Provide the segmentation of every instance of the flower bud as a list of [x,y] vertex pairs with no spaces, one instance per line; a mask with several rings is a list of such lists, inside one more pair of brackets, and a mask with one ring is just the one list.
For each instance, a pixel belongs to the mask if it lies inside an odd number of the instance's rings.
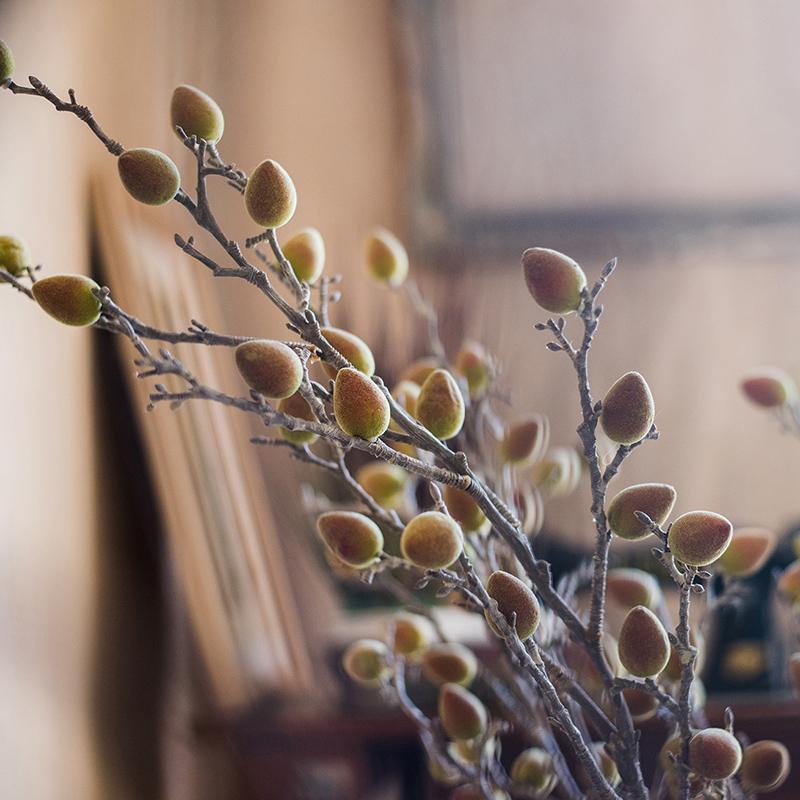
[[521,523],[523,533],[531,538],[540,532],[544,522],[544,503],[540,494],[535,486],[520,484],[515,490],[513,496],[513,506]]
[[725,730],[717,728],[707,728],[696,733],[689,742],[689,765],[694,772],[709,780],[724,780],[735,774],[739,768],[742,760],[742,752],[740,744],[732,734]]
[[374,686],[378,684],[389,675],[390,671],[387,661],[388,655],[388,649],[384,643],[377,640],[363,639],[355,642],[348,647],[342,658],[342,665],[347,675],[356,682],[369,686]]
[[778,580],[777,586],[779,591],[790,600],[794,602],[800,601],[800,559],[794,561],[786,567]]
[[525,750],[518,755],[512,764],[510,775],[513,781],[526,789],[544,796],[550,793],[556,785],[558,779],[554,769],[552,756],[544,749],[540,747],[532,747]]
[[528,289],[535,301],[544,309],[555,314],[567,314],[577,310],[581,303],[581,293],[586,285],[586,276],[578,264],[572,259],[557,251],[544,248],[529,248],[522,254],[522,263],[525,281]]
[[483,511],[473,497],[468,493],[455,487],[446,485],[443,492],[443,498],[448,510],[453,518],[459,523],[465,532],[475,532],[479,531],[487,526],[488,521]]
[[440,363],[435,357],[427,357],[416,360],[407,366],[400,376],[400,381],[409,381],[421,386],[431,373],[440,367]]
[[346,434],[369,440],[375,440],[387,430],[390,418],[390,408],[387,400],[382,391],[367,377],[360,371],[348,367],[340,370],[337,375],[334,387],[333,399],[334,415],[339,426]]
[[499,611],[506,617],[507,622],[511,624],[512,613],[516,615],[516,632],[520,639],[524,640],[532,636],[540,622],[540,609],[538,601],[534,593],[523,581],[507,572],[501,571],[495,571],[489,577],[486,584],[487,593],[497,602]]
[[672,511],[676,498],[676,491],[671,485],[656,483],[644,483],[628,487],[617,494],[609,504],[607,510],[607,517],[610,530],[619,537],[631,541],[643,539],[650,534],[650,529],[635,516],[636,511],[644,512],[659,526],[664,523]]
[[220,107],[208,94],[190,85],[180,85],[174,90],[171,102],[171,122],[174,131],[179,126],[187,136],[195,136],[210,143],[216,143],[222,138],[224,127],[224,118]]
[[369,566],[381,553],[384,543],[383,535],[379,527],[371,519],[360,513],[347,511],[331,511],[321,514],[317,521],[317,529],[324,542],[337,557],[347,565],[359,569]]
[[776,368],[767,367],[743,379],[741,383],[741,389],[748,399],[755,404],[767,408],[777,408],[782,406],[794,399],[797,393],[795,384],[791,377],[784,371]]
[[486,709],[482,702],[472,693],[458,684],[448,683],[442,686],[439,693],[438,712],[440,720],[445,731],[452,739],[466,740],[476,738],[483,735],[487,727],[488,717]]
[[377,227],[366,238],[364,248],[364,256],[366,269],[375,279],[394,287],[401,285],[407,277],[409,265],[407,253],[403,245],[397,237],[385,228]]
[[4,82],[12,77],[14,72],[15,64],[13,53],[5,41],[0,40],[0,83]]
[[282,251],[285,257],[289,262],[296,277],[310,285],[315,283],[322,274],[325,263],[325,248],[324,241],[319,231],[315,228],[309,227],[299,231],[282,245]]
[[395,652],[407,657],[417,656],[429,647],[434,638],[434,630],[430,621],[419,614],[402,612],[394,615],[389,626],[393,629],[393,648]]
[[[364,341],[357,336],[347,331],[332,327],[323,327],[321,332],[330,345],[351,363],[353,367],[368,376],[373,376],[375,369],[375,361],[371,350]],[[323,367],[330,378],[336,378],[337,370],[334,366],[323,362]]]
[[147,205],[158,206],[166,204],[174,198],[180,187],[180,176],[177,166],[169,157],[159,151],[149,148],[136,148],[122,153],[118,159],[118,171],[124,187],[133,198]]
[[610,388],[602,401],[600,423],[607,436],[615,443],[629,445],[637,443],[647,435],[653,424],[655,413],[653,396],[644,378],[637,372],[632,371],[621,376]]
[[453,642],[434,644],[423,654],[421,664],[423,673],[430,682],[437,686],[447,683],[455,683],[464,686],[469,686],[476,676],[478,667],[477,660],[472,651],[464,645]]
[[244,199],[248,213],[255,223],[263,228],[272,229],[280,227],[287,223],[294,214],[297,202],[296,190],[292,179],[283,167],[275,161],[269,159],[262,162],[255,168],[247,182]]
[[780,742],[773,740],[760,740],[744,748],[740,777],[744,790],[749,793],[753,792],[764,793],[773,791],[782,786],[788,777],[791,766],[791,759],[788,749]]
[[622,608],[630,609],[636,606],[643,606],[651,610],[655,610],[661,601],[662,595],[658,582],[654,576],[642,570],[634,568],[616,568],[609,570],[607,578],[607,595]]
[[653,718],[657,713],[659,706],[659,702],[657,698],[648,691],[636,688],[628,688],[623,690],[623,695],[634,723],[639,724],[643,723]]
[[775,534],[769,530],[761,528],[743,528],[734,530],[730,544],[718,561],[716,565],[728,575],[736,577],[748,577],[759,571],[770,557],[774,551],[776,544]]
[[6,235],[0,237],[0,267],[15,276],[21,275],[27,267],[33,267],[27,246],[23,240],[15,236]]
[[[419,395],[420,389],[419,385],[410,381],[402,380],[393,388],[392,396],[398,405],[402,407],[412,418],[415,417],[416,409],[416,403]],[[403,452],[412,457],[416,455],[416,450],[413,445],[407,443],[397,442],[392,442],[391,445],[400,452]],[[398,423],[393,420],[390,423],[390,429],[401,434],[404,431]]]
[[463,543],[462,533],[457,523],[447,515],[434,511],[428,511],[417,515],[406,525],[400,539],[400,547],[404,558],[419,567],[430,569],[437,569],[449,567],[461,554]]
[[659,674],[667,664],[670,651],[670,642],[662,624],[652,611],[643,606],[636,606],[628,612],[620,631],[618,644],[620,661],[627,671],[638,677],[652,677]]
[[580,478],[582,467],[581,457],[573,447],[553,447],[534,467],[532,477],[535,485],[546,496],[555,497],[568,495],[576,489]]
[[713,563],[727,550],[732,537],[732,525],[726,518],[716,513],[705,511],[694,511],[683,514],[674,521],[669,530],[667,541],[670,551],[679,561],[690,566],[701,567]]
[[88,326],[94,324],[100,317],[101,305],[93,292],[100,288],[93,280],[81,275],[66,274],[49,276],[35,282],[32,287],[33,297],[41,308],[52,317],[61,323],[72,326]]
[[366,464],[358,470],[355,477],[357,481],[361,486],[377,503],[385,508],[398,509],[402,504],[409,481],[409,475],[402,467],[380,461]]
[[539,414],[532,414],[514,421],[508,428],[500,445],[501,456],[505,462],[520,467],[528,466],[538,460],[546,450],[549,442],[549,423],[546,417]]
[[[279,411],[293,417],[308,421],[318,421],[311,407],[299,391],[289,397],[281,399],[278,405]],[[301,446],[310,444],[317,440],[318,435],[310,431],[297,429],[293,431],[283,426],[280,430],[282,437],[293,444]]]
[[465,342],[462,346],[456,357],[454,365],[456,371],[466,379],[470,397],[477,398],[485,393],[489,385],[491,377],[491,370],[490,359],[483,346],[476,342]]
[[464,401],[459,388],[450,373],[442,369],[437,369],[432,372],[422,385],[416,405],[416,414],[418,421],[435,436],[442,440],[450,439],[459,433],[464,422],[465,410]]
[[299,389],[303,376],[303,368],[300,359],[292,349],[281,342],[270,340],[253,340],[240,344],[235,351],[236,364],[242,378],[252,389],[268,398],[279,399],[291,397]]

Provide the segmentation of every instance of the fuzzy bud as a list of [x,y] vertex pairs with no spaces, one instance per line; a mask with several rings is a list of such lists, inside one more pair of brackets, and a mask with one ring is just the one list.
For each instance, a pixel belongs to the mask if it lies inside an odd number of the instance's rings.
[[658,698],[649,692],[638,688],[627,688],[623,690],[623,695],[634,723],[639,724],[643,723],[653,718],[657,713],[659,706]]
[[746,397],[755,404],[767,408],[779,408],[794,399],[797,393],[795,383],[785,371],[775,368],[768,367],[743,379],[741,383],[741,388]]
[[180,85],[174,90],[171,102],[171,121],[173,130],[179,127],[184,131],[187,136],[195,136],[210,143],[216,143],[222,138],[224,127],[224,117],[219,105],[206,93],[190,85]]
[[636,606],[643,606],[651,610],[655,609],[660,603],[662,595],[658,582],[654,576],[640,569],[632,568],[616,568],[609,570],[607,578],[607,594],[614,602],[622,608],[630,609]]
[[[353,367],[368,376],[373,376],[375,369],[375,361],[371,350],[365,342],[357,336],[347,331],[333,327],[323,327],[321,332],[330,345],[351,363]],[[337,369],[328,363],[323,363],[323,367],[331,379],[336,377]]]
[[761,569],[773,553],[776,545],[775,535],[772,531],[761,528],[741,528],[734,531],[730,544],[727,549],[718,560],[717,566],[730,576],[741,577],[747,577],[753,575]]
[[364,258],[366,269],[373,278],[394,287],[401,285],[407,277],[409,266],[408,256],[403,245],[396,236],[384,228],[377,227],[366,238],[364,246]]
[[293,216],[296,208],[297,200],[296,190],[292,179],[283,167],[275,161],[269,159],[260,163],[251,174],[246,186],[244,199],[247,211],[255,223],[263,228],[272,229],[285,225]]
[[276,399],[288,398],[298,391],[303,377],[303,365],[296,353],[289,347],[281,342],[270,340],[254,340],[240,344],[235,351],[236,364],[241,376],[250,388],[269,398]]
[[282,252],[289,262],[296,277],[310,285],[315,283],[322,274],[325,263],[325,248],[324,241],[319,231],[315,228],[309,227],[299,231],[282,245]]
[[488,717],[486,709],[482,702],[471,692],[458,684],[448,683],[442,686],[439,693],[438,714],[445,732],[453,739],[466,740],[473,739],[483,735],[487,727]]
[[608,505],[607,516],[610,530],[619,537],[631,541],[639,540],[649,535],[651,531],[635,515],[636,511],[644,512],[659,526],[663,524],[672,512],[676,499],[676,490],[671,485],[656,483],[644,483],[628,487],[617,494]]
[[[308,421],[317,421],[312,408],[299,391],[288,397],[281,400],[278,405],[279,411],[293,417]],[[302,430],[291,430],[282,426],[280,430],[282,437],[293,444],[301,446],[310,444],[317,440],[318,435],[310,431]]]
[[400,546],[403,557],[417,566],[428,569],[437,569],[449,567],[461,554],[463,543],[462,533],[458,525],[451,517],[436,511],[428,511],[417,515],[405,526],[400,539]]
[[400,381],[409,381],[421,386],[431,373],[440,367],[440,363],[435,357],[427,357],[416,360],[406,367],[400,376]]
[[717,728],[709,728],[697,732],[689,742],[689,764],[692,770],[699,775],[709,780],[724,780],[735,774],[739,768],[742,760],[742,752],[740,744],[732,734],[725,730]]
[[726,518],[716,513],[705,511],[694,511],[685,513],[676,519],[670,527],[667,540],[669,549],[678,561],[691,566],[700,567],[712,564],[727,550],[732,537],[732,525]]
[[452,516],[461,526],[465,532],[476,532],[486,527],[488,521],[483,511],[473,497],[467,492],[452,486],[446,485],[443,492],[443,498],[448,510]]
[[528,289],[535,301],[545,310],[555,314],[567,314],[577,310],[581,303],[581,293],[586,285],[586,276],[578,264],[572,259],[557,251],[544,248],[529,248],[522,254],[522,263],[525,281]]
[[377,524],[363,514],[347,511],[331,511],[321,514],[317,521],[317,530],[325,543],[338,558],[347,565],[359,569],[366,567],[374,561],[382,551],[384,543],[383,535]]
[[11,50],[5,41],[0,40],[0,83],[5,82],[13,76],[15,66],[15,62],[13,54]]
[[497,602],[499,610],[510,624],[512,614],[516,614],[516,632],[520,639],[524,640],[532,636],[540,622],[540,606],[534,593],[523,581],[507,572],[501,571],[495,571],[489,577],[486,584],[487,593]]
[[390,418],[390,408],[387,400],[382,391],[367,377],[361,372],[352,368],[343,368],[338,372],[334,387],[333,405],[335,418],[341,429],[349,435],[369,440],[375,440],[387,430]]
[[416,415],[420,423],[439,439],[444,440],[450,439],[459,433],[464,422],[465,410],[464,402],[460,389],[450,373],[442,369],[436,369],[428,376],[422,385],[416,405]]
[[24,272],[26,268],[33,266],[31,260],[28,249],[24,241],[16,236],[5,235],[0,237],[0,267],[15,276],[19,276]]
[[791,759],[788,749],[780,742],[773,740],[760,740],[744,748],[740,776],[741,781],[746,792],[753,792],[764,793],[773,791],[782,786],[788,777],[791,766]]
[[434,637],[433,627],[428,619],[417,614],[403,612],[395,615],[392,619],[390,625],[393,629],[393,647],[394,651],[406,657],[419,655],[429,647]]
[[644,378],[637,372],[632,371],[621,376],[609,389],[602,402],[600,421],[605,434],[615,443],[626,445],[632,445],[643,439],[651,429],[655,415],[655,409],[653,397],[649,387]]
[[100,288],[96,283],[87,277],[80,275],[66,274],[68,275],[53,275],[36,281],[32,287],[33,297],[41,308],[52,317],[61,323],[72,326],[89,326],[97,321],[101,312],[101,304],[93,293]]
[[405,470],[398,466],[384,462],[372,462],[365,465],[358,470],[355,477],[357,481],[361,486],[377,503],[385,508],[398,509],[402,504],[409,481],[409,475]]
[[470,397],[477,398],[485,394],[490,382],[491,372],[490,359],[483,346],[476,342],[465,342],[457,354],[454,364],[455,369],[467,382]]
[[544,749],[540,747],[531,747],[519,754],[512,764],[510,775],[514,782],[527,789],[545,796],[551,792],[557,783],[558,779],[554,769],[552,756]]
[[164,205],[174,198],[180,187],[180,174],[174,162],[162,152],[149,148],[136,148],[122,153],[118,159],[118,171],[124,187],[133,198],[142,203],[154,206]]
[[468,687],[476,677],[478,666],[477,659],[471,650],[462,644],[453,643],[438,643],[433,645],[423,654],[421,664],[423,673],[430,682],[437,686],[447,683],[453,683]]
[[388,664],[388,649],[384,643],[377,640],[365,639],[352,643],[346,650],[342,658],[343,669],[350,678],[357,682],[367,686],[376,686],[389,675],[390,671]]
[[505,462],[520,467],[528,466],[538,460],[546,450],[549,442],[549,423],[546,417],[539,414],[531,414],[510,424],[500,445],[500,454]]
[[659,674],[667,664],[670,651],[670,643],[663,625],[653,612],[643,606],[636,606],[629,611],[621,627],[618,643],[619,658],[626,670],[636,677],[652,677]]

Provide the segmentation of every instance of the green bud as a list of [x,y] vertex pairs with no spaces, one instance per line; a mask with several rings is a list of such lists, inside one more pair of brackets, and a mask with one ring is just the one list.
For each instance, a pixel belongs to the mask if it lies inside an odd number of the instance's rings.
[[[289,397],[281,400],[278,405],[278,410],[290,416],[309,421],[317,421],[312,408],[299,391]],[[293,444],[300,446],[310,444],[317,440],[318,435],[310,431],[297,429],[293,430],[283,427],[280,430],[282,437]]]
[[637,372],[628,372],[619,378],[609,389],[602,402],[600,421],[605,434],[615,443],[627,445],[635,444],[644,438],[651,429],[655,415],[654,401],[650,389],[643,377]]
[[523,581],[507,572],[501,571],[495,571],[489,577],[486,584],[487,593],[497,602],[499,611],[504,615],[510,625],[512,613],[516,615],[516,632],[520,639],[524,640],[532,636],[539,624],[541,614],[538,601],[534,593]]
[[332,511],[321,514],[317,521],[317,529],[322,539],[335,555],[347,565],[359,569],[366,567],[373,562],[381,553],[384,543],[383,535],[379,527],[370,519],[361,513],[345,511]]
[[458,684],[449,683],[442,686],[439,693],[438,712],[440,720],[445,731],[452,739],[467,740],[476,738],[483,735],[486,729],[488,721],[488,715],[485,707],[481,701],[472,693]]
[[386,229],[378,227],[371,232],[366,239],[364,249],[364,254],[366,269],[374,278],[391,286],[399,286],[404,282],[407,276],[409,267],[408,258],[405,248],[396,236]]
[[124,187],[133,198],[147,205],[158,206],[166,204],[175,197],[180,187],[180,176],[177,166],[169,157],[159,151],[149,148],[136,148],[122,153],[118,159],[118,171]]
[[216,143],[222,138],[224,127],[224,117],[219,105],[206,93],[190,85],[180,85],[174,90],[171,102],[171,119],[173,130],[179,127],[189,136],[193,135],[210,143]]
[[764,793],[774,791],[784,784],[789,774],[791,767],[791,759],[788,749],[780,742],[773,740],[760,740],[744,748],[740,777],[744,790],[749,793],[753,792]]
[[662,624],[652,611],[643,606],[636,606],[628,612],[621,628],[618,643],[620,661],[627,671],[638,677],[652,677],[659,674],[667,664],[670,652],[670,642]]
[[525,467],[539,460],[547,448],[549,440],[549,423],[546,417],[539,414],[532,414],[517,420],[510,424],[500,445],[500,453],[504,461],[519,467]]
[[400,381],[409,381],[421,386],[431,373],[440,367],[440,363],[435,357],[427,357],[416,360],[406,367],[400,376]]
[[575,261],[562,253],[547,248],[529,248],[522,254],[522,263],[525,281],[528,289],[534,299],[543,309],[556,314],[567,314],[577,310],[581,303],[581,292],[586,285],[586,277],[583,271]]
[[723,780],[729,778],[737,772],[741,764],[742,758],[742,752],[740,744],[732,734],[725,730],[717,728],[709,728],[697,732],[689,742],[689,765],[694,772],[709,780]]
[[535,464],[532,475],[533,481],[537,488],[544,494],[551,497],[566,496],[576,489],[579,481],[582,469],[581,457],[573,447],[554,447],[549,450],[545,457]]
[[459,387],[450,373],[442,369],[435,369],[422,384],[416,407],[416,416],[420,423],[439,439],[446,440],[456,436],[462,428],[465,415],[465,405]]
[[455,683],[465,686],[469,686],[476,676],[478,667],[477,659],[471,650],[462,644],[452,643],[435,643],[423,654],[421,664],[423,673],[430,682],[437,686],[447,683]]
[[14,72],[15,64],[13,53],[5,41],[0,40],[0,83],[4,82],[12,77]]
[[486,391],[489,385],[491,377],[491,370],[490,359],[483,346],[476,342],[465,342],[462,346],[456,357],[454,365],[456,371],[467,380],[470,397],[475,398],[482,396]]
[[406,524],[400,539],[400,547],[404,558],[421,568],[437,569],[449,567],[460,556],[463,545],[463,539],[460,527],[451,517],[436,511],[428,511],[417,515]]
[[264,228],[273,229],[285,225],[293,216],[296,208],[297,200],[296,190],[292,179],[283,167],[275,161],[268,159],[257,166],[248,180],[245,192],[245,205],[250,216],[256,224]]
[[636,511],[644,512],[659,526],[663,524],[672,512],[676,499],[676,490],[671,485],[656,483],[645,483],[628,487],[617,494],[608,505],[607,516],[610,530],[620,538],[633,541],[642,539],[651,534],[649,528],[634,515]]
[[473,497],[469,493],[449,485],[445,485],[443,493],[443,498],[448,510],[452,516],[461,526],[465,532],[476,532],[486,527],[488,521],[483,511]]
[[323,238],[317,229],[309,227],[299,231],[282,245],[282,250],[284,255],[289,262],[298,280],[306,282],[310,285],[315,283],[322,274],[325,263],[325,247]]
[[99,288],[95,282],[84,276],[67,274],[69,275],[53,275],[36,281],[32,287],[34,299],[45,312],[61,323],[72,326],[88,326],[94,324],[100,317],[101,305],[93,292]]
[[510,775],[513,781],[526,789],[538,793],[543,797],[548,795],[554,788],[558,780],[553,764],[553,758],[547,751],[540,747],[531,747],[519,754],[512,764]]
[[654,576],[642,570],[634,568],[615,568],[608,571],[607,580],[607,594],[614,602],[623,608],[631,609],[635,606],[641,605],[653,611],[659,604],[663,595],[658,583]]
[[401,467],[384,462],[372,462],[365,465],[359,469],[355,476],[357,481],[361,486],[377,503],[385,508],[397,509],[402,505],[409,482],[409,474]]
[[387,400],[382,391],[366,376],[360,371],[348,367],[340,370],[336,376],[333,399],[334,413],[337,423],[344,432],[350,435],[369,440],[375,440],[387,430],[390,418],[390,408]]
[[[353,367],[368,376],[373,376],[375,369],[375,361],[371,350],[363,340],[348,331],[333,327],[323,327],[321,332],[330,345],[351,363]],[[323,363],[323,367],[330,378],[336,378],[337,369],[329,364]]]
[[690,566],[701,567],[711,564],[723,555],[732,540],[732,525],[726,518],[716,513],[705,511],[694,511],[683,514],[674,521],[669,530],[667,541],[669,549],[676,559]]
[[734,531],[730,544],[727,549],[718,560],[717,565],[728,575],[738,577],[747,577],[753,575],[761,569],[774,551],[776,544],[776,537],[772,531],[761,528],[741,528]]
[[269,398],[278,399],[287,398],[295,394],[299,388],[303,377],[303,368],[300,359],[292,349],[281,342],[269,340],[252,340],[239,345],[235,351],[236,364],[241,376],[250,388]]
[[0,237],[0,268],[4,269],[12,275],[17,276],[21,275],[27,268],[32,266],[31,258],[27,247],[24,241],[16,236],[6,235]]
[[376,640],[364,639],[355,642],[348,647],[342,658],[342,665],[347,675],[355,681],[367,686],[377,686],[390,672],[387,661],[388,657],[388,649],[384,643]]
[[391,625],[394,629],[393,644],[394,651],[408,657],[418,656],[429,647],[434,637],[433,627],[428,619],[417,614],[407,613],[398,613],[392,618]]
[[796,397],[797,391],[794,381],[785,371],[775,368],[768,367],[743,379],[741,383],[742,391],[750,401],[757,405],[767,408],[779,408]]

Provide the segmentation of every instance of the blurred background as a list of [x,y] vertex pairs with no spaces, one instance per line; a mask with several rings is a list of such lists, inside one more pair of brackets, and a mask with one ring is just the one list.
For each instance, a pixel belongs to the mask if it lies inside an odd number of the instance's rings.
[[[787,532],[800,516],[797,443],[740,397],[738,381],[750,368],[772,363],[800,375],[796,320],[800,287],[800,153],[796,135],[800,112],[799,6],[790,0],[580,4],[571,0],[335,0],[170,0],[0,0],[0,36],[15,50],[18,81],[35,74],[63,96],[73,86],[109,132],[128,146],[152,146],[169,153],[188,175],[191,163],[168,123],[173,86],[187,82],[210,92],[225,110],[223,157],[249,170],[267,156],[283,163],[296,182],[300,204],[286,234],[312,224],[325,236],[329,269],[345,278],[333,321],[365,338],[378,356],[378,371],[392,378],[424,351],[425,331],[400,295],[378,290],[365,279],[361,262],[362,236],[377,223],[397,232],[410,249],[414,277],[439,311],[445,343],[453,354],[464,338],[480,340],[498,357],[516,410],[548,414],[554,442],[572,444],[578,411],[572,373],[531,328],[540,316],[522,285],[518,256],[527,245],[567,251],[594,277],[609,258],[619,257],[591,367],[598,393],[630,368],[644,373],[655,395],[661,440],[641,450],[626,466],[626,482],[665,481],[679,489],[676,512],[709,507],[735,521]],[[91,331],[66,331],[9,291],[1,292],[4,444],[0,453],[0,700],[0,773],[9,798],[251,797],[242,755],[256,751],[260,697],[278,706],[299,695],[317,711],[339,703],[340,687],[328,664],[339,634],[357,625],[307,546],[298,482],[310,477],[281,451],[231,456],[255,480],[251,493],[272,498],[253,523],[273,553],[258,593],[259,621],[253,652],[220,657],[214,641],[196,629],[204,587],[183,566],[180,531],[193,527],[154,461],[140,396],[126,382],[130,355]],[[172,232],[192,233],[182,209],[131,211],[120,203],[113,162],[83,126],[39,99],[0,95],[0,142],[4,163],[0,210],[2,232],[23,236],[46,271],[100,274],[114,289],[113,270],[166,267],[191,286],[207,314],[232,332],[281,337],[282,322],[257,294],[237,285],[213,285],[170,246]],[[592,546],[586,486],[548,507],[547,530],[580,553]],[[253,234],[236,195],[219,187],[215,199],[225,230],[238,238]],[[147,306],[133,282],[126,290],[126,307],[143,317]],[[320,784],[337,782],[336,764],[320,767]],[[231,749],[229,718],[244,718]],[[166,457],[187,460],[178,441]],[[148,243],[157,230],[164,249]],[[246,451],[247,430],[235,442]]]

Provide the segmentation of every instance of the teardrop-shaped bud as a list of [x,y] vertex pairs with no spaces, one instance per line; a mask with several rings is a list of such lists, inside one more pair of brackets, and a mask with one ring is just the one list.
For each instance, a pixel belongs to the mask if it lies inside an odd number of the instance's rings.
[[214,99],[204,92],[197,88],[189,85],[179,85],[173,92],[171,103],[171,122],[174,131],[179,126],[187,136],[196,136],[210,143],[216,143],[222,138],[224,127],[224,116],[219,106]]
[[357,481],[361,486],[377,503],[385,508],[398,509],[402,504],[409,481],[409,474],[399,466],[380,461],[366,464],[358,470],[355,477]]
[[444,487],[443,498],[448,510],[452,516],[461,526],[465,532],[477,532],[484,528],[488,521],[483,511],[473,497],[468,493],[455,487],[447,485]]
[[423,655],[421,664],[423,673],[428,680],[436,686],[440,686],[446,683],[455,683],[464,686],[469,686],[476,676],[478,667],[477,659],[471,650],[460,643],[434,643]]
[[[278,405],[279,411],[293,417],[308,421],[318,421],[311,407],[299,391],[289,397],[282,399]],[[310,444],[317,440],[318,435],[310,431],[297,429],[291,430],[283,426],[280,431],[283,438],[292,443],[300,446]]]
[[663,525],[673,509],[676,499],[676,490],[670,485],[658,483],[644,483],[627,487],[617,494],[609,504],[607,510],[607,517],[610,530],[619,537],[631,541],[641,540],[650,534],[650,529],[635,516],[636,511],[644,512],[659,526]]
[[458,374],[464,377],[467,382],[470,397],[475,398],[481,397],[486,391],[489,385],[491,377],[491,360],[485,349],[480,343],[469,341],[463,344],[456,357],[454,367]]
[[783,370],[771,367],[767,367],[751,374],[741,381],[741,388],[746,397],[755,404],[767,408],[779,408],[796,397],[797,393],[796,385],[790,376]]
[[352,643],[346,650],[342,658],[342,666],[347,675],[355,681],[367,686],[376,686],[391,673],[388,664],[388,647],[381,641],[370,639],[363,639]]
[[724,516],[706,511],[694,511],[683,514],[674,521],[669,529],[667,541],[670,550],[676,559],[689,566],[702,567],[713,563],[726,551],[732,539],[732,525]]
[[513,781],[526,789],[545,796],[552,791],[558,780],[553,763],[553,757],[542,747],[532,747],[525,750],[518,755],[512,764],[510,775]]
[[496,750],[496,739],[492,738],[485,742],[481,738],[468,740],[457,740],[449,744],[447,748],[448,754],[454,758],[458,763],[466,765],[475,765],[479,763],[485,751],[487,757],[491,758],[494,754]]
[[[416,416],[416,404],[420,390],[420,386],[413,382],[406,380],[402,380],[396,385],[392,391],[392,396],[398,405],[402,407],[412,418]],[[408,454],[413,456],[415,452],[413,445],[398,442],[394,445],[399,445],[397,449]],[[390,423],[390,429],[399,433],[403,432],[401,426],[393,420]]]
[[488,716],[485,706],[473,693],[458,684],[449,683],[442,686],[439,693],[438,712],[442,726],[447,734],[453,739],[467,740],[482,736],[487,728]]
[[773,553],[776,545],[776,537],[772,531],[761,528],[743,528],[734,530],[730,545],[717,562],[717,566],[730,576],[739,577],[745,577],[753,575],[761,569]]
[[655,415],[655,407],[653,397],[649,387],[642,375],[632,370],[620,377],[609,389],[602,402],[600,421],[603,429],[609,439],[619,444],[630,445],[637,443],[645,437],[652,427]]
[[[368,376],[373,376],[375,369],[375,361],[371,350],[362,339],[348,331],[332,327],[324,327],[320,331],[327,341],[345,358],[350,362],[353,367]],[[323,367],[330,378],[336,378],[337,370],[332,364],[323,363]]]
[[610,599],[622,608],[629,609],[641,605],[653,611],[659,605],[662,595],[658,582],[653,575],[642,570],[634,568],[616,568],[609,570],[607,578],[607,593]]
[[796,696],[800,696],[800,652],[794,652],[789,659],[788,666],[789,682]]
[[764,793],[773,791],[783,785],[788,777],[791,766],[791,758],[788,750],[783,743],[773,740],[760,740],[744,748],[740,776],[741,781],[746,792],[753,792]]
[[539,624],[541,615],[539,603],[534,593],[523,581],[507,572],[501,571],[495,571],[489,577],[486,584],[487,593],[497,602],[499,611],[505,616],[507,621],[511,624],[512,613],[516,615],[516,632],[520,639],[524,640],[533,635]]
[[336,377],[333,398],[334,415],[340,428],[349,435],[369,440],[375,440],[387,430],[390,418],[390,408],[387,400],[382,391],[367,377],[362,372],[348,367],[340,370]]
[[317,521],[317,529],[321,538],[334,554],[347,565],[359,569],[366,567],[378,557],[383,549],[384,539],[380,528],[369,518],[357,512],[345,511],[331,511],[321,514]]
[[417,566],[428,569],[438,569],[450,566],[460,555],[463,547],[463,539],[460,527],[451,517],[437,511],[428,511],[417,515],[406,525],[400,539],[400,545],[403,557]]
[[[699,629],[695,630],[690,630],[689,637],[690,644],[696,648],[694,668],[694,672],[696,676],[701,673],[704,665],[706,652],[705,638]],[[682,672],[682,667],[680,655],[675,647],[671,645],[670,654],[667,665],[663,671],[662,676],[666,679],[675,683],[681,680]]]
[[435,357],[425,357],[416,360],[406,367],[401,374],[399,380],[403,381],[406,380],[421,386],[431,373],[440,367],[440,363]]
[[696,733],[689,742],[689,765],[694,772],[709,780],[723,780],[729,778],[737,772],[741,764],[742,758],[742,749],[737,739],[728,731],[718,728],[707,728]]
[[781,575],[777,582],[778,589],[784,596],[794,602],[800,601],[800,558],[787,566]]
[[554,447],[534,466],[532,476],[533,482],[545,496],[553,497],[566,496],[576,489],[579,481],[582,469],[581,457],[573,447]]
[[395,651],[406,657],[415,657],[427,649],[433,640],[435,635],[433,627],[430,621],[421,615],[403,612],[393,616],[389,626],[393,629],[393,647]]
[[136,148],[122,153],[118,159],[118,171],[124,187],[133,198],[147,205],[158,206],[166,204],[174,198],[180,187],[180,173],[174,162],[162,152],[149,148]]
[[0,267],[15,276],[22,274],[26,269],[33,266],[28,249],[24,241],[16,236],[5,235],[0,237]]
[[240,374],[249,387],[268,398],[277,399],[288,398],[298,390],[303,378],[303,368],[300,359],[292,349],[281,342],[270,340],[253,340],[240,344],[235,351],[235,361]]
[[86,276],[68,274],[66,275],[53,275],[36,281],[32,287],[33,297],[41,308],[52,317],[63,324],[74,326],[88,326],[94,324],[99,318],[101,311],[101,305],[94,293],[100,287]]
[[580,266],[572,259],[557,251],[539,247],[526,249],[521,257],[525,281],[528,289],[535,301],[544,309],[555,314],[568,314],[577,310],[581,303],[581,293],[586,285],[586,277]]
[[528,466],[538,460],[547,449],[549,441],[549,422],[545,416],[538,414],[532,414],[514,421],[510,424],[500,445],[501,456],[505,462],[520,467]]
[[670,644],[666,631],[657,616],[645,606],[636,606],[628,612],[621,628],[618,643],[620,661],[627,671],[638,677],[652,677],[660,673],[667,664],[670,651]]
[[325,263],[325,248],[324,241],[319,231],[315,228],[309,227],[299,231],[282,245],[282,251],[298,280],[306,282],[310,285],[315,283],[323,272]]
[[13,54],[11,50],[5,41],[0,40],[0,84],[12,77],[15,67],[15,62]]
[[407,277],[409,266],[408,255],[403,245],[397,237],[385,228],[377,227],[370,232],[365,241],[364,248],[364,260],[367,271],[374,278],[393,287],[401,285]]
[[658,698],[646,690],[631,687],[623,690],[623,695],[634,723],[640,724],[653,718],[657,713],[659,706]]
[[259,164],[253,171],[247,182],[244,199],[247,211],[255,223],[263,228],[272,229],[285,225],[293,216],[296,208],[297,200],[296,190],[292,179],[283,167],[274,160],[268,159]]
[[435,436],[442,440],[450,439],[459,433],[463,425],[465,413],[465,404],[458,385],[450,373],[442,369],[436,369],[428,376],[422,385],[416,405],[416,414],[418,421]]

